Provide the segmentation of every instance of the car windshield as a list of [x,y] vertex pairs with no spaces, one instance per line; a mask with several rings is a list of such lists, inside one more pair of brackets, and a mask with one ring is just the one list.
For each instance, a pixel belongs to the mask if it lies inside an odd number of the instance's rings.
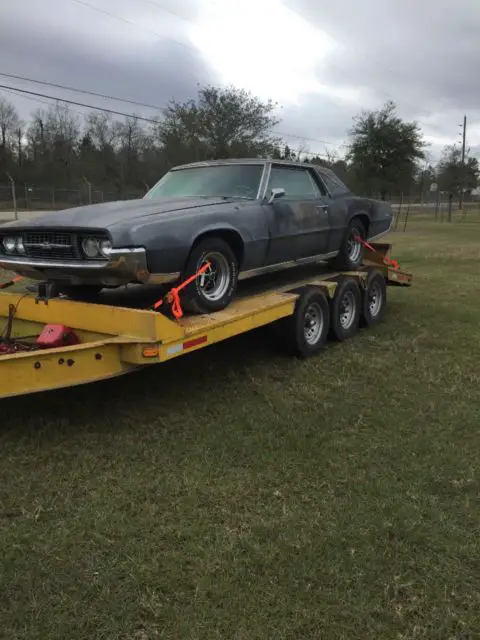
[[256,199],[263,171],[263,164],[227,164],[225,165],[214,165],[172,170],[163,176],[159,182],[146,194],[145,198],[154,199],[165,197],[227,197]]

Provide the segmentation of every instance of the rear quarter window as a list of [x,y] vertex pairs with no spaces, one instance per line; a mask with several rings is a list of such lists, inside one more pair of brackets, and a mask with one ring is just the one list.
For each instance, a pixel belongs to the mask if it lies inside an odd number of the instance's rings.
[[320,177],[324,181],[326,186],[330,193],[334,196],[346,195],[351,192],[346,185],[333,173],[328,173],[321,171],[323,172],[319,172]]

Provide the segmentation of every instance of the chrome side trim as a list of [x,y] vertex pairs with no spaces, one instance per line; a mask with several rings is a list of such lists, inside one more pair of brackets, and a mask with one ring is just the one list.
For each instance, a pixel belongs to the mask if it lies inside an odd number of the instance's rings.
[[122,248],[112,249],[110,253],[110,255],[117,255],[122,254],[120,255],[131,254],[139,254],[141,253],[146,254],[146,250],[144,248],[140,247],[135,247],[137,248]]
[[109,264],[108,260],[100,261],[69,261],[63,262],[49,261],[45,261],[33,259],[30,260],[14,257],[7,257],[9,258],[0,257],[0,267],[41,268],[76,269],[98,269],[107,268]]
[[296,260],[279,263],[246,271],[239,274],[239,280],[247,279],[251,277],[288,269],[300,266],[326,261],[335,257],[338,255],[338,251],[325,254],[320,254],[313,256]]

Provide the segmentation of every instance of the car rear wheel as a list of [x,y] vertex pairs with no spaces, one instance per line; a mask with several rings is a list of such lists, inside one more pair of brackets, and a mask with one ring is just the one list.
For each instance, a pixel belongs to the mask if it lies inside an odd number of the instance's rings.
[[365,248],[361,241],[366,241],[366,231],[365,226],[359,218],[354,218],[348,226],[341,244],[339,252],[333,262],[335,268],[343,270],[354,270],[359,268],[363,263]]
[[206,238],[193,248],[182,276],[182,281],[196,274],[204,266],[209,263],[207,270],[195,279],[191,284],[187,286],[181,299],[183,307],[188,311],[195,313],[210,313],[221,310],[229,305],[236,291],[238,278],[238,261],[230,245],[221,238],[212,236]]

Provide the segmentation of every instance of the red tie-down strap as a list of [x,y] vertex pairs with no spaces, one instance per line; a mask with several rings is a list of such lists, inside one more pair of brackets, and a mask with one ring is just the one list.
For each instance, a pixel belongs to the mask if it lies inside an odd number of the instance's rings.
[[[356,242],[362,243],[361,244],[374,253],[377,253],[377,250],[371,245],[359,236],[355,234],[353,238]],[[390,266],[394,269],[400,269],[399,264],[397,261],[384,256],[383,259],[384,264]]]
[[23,279],[23,277],[21,276],[17,276],[12,279],[8,281],[1,283],[0,284],[0,290],[2,290],[8,288],[12,286]]
[[178,286],[171,289],[163,298],[159,300],[153,305],[153,309],[157,310],[162,304],[166,303],[171,304],[172,313],[177,320],[183,316],[183,311],[181,307],[180,299],[179,295],[180,291],[186,287],[198,277],[204,273],[211,265],[211,263],[207,262],[193,275],[187,279]]

